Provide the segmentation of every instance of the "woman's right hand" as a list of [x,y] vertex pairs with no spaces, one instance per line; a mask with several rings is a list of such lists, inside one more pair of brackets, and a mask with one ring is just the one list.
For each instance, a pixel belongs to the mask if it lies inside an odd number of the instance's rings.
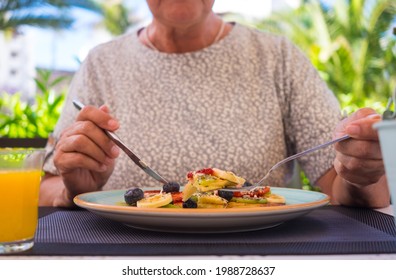
[[119,125],[118,121],[109,114],[109,108],[104,105],[99,108],[91,106],[85,106],[78,115],[75,123],[63,131],[56,145],[54,157],[54,163],[59,172],[65,187],[65,194],[70,202],[76,194],[99,190],[107,181],[114,169],[115,161],[119,154],[119,149],[109,137],[104,133],[103,129],[114,131],[118,129]]

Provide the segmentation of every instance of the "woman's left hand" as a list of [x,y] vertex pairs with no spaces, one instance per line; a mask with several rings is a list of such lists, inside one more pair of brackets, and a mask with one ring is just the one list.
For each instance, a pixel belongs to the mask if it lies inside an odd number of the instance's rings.
[[377,131],[373,128],[373,124],[381,120],[381,116],[373,110],[369,108],[364,108],[359,110],[340,122],[335,131],[335,137],[339,137],[348,134],[352,138],[335,144],[336,156],[334,163],[335,170],[339,176],[352,185],[359,187],[364,187],[376,183],[384,176],[385,172]]

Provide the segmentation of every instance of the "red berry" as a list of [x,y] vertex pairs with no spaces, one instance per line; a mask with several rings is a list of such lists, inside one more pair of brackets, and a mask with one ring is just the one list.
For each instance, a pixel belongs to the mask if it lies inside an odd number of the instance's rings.
[[208,175],[212,175],[214,174],[214,170],[211,168],[204,168],[206,169],[202,169],[195,172],[198,173],[200,173]]

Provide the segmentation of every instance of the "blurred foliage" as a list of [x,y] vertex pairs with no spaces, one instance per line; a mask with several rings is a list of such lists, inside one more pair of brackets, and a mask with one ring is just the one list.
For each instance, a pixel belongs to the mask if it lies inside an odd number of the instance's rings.
[[305,190],[308,190],[321,192],[321,191],[320,187],[316,186],[313,186],[308,178],[303,171],[301,171],[299,172],[301,183],[301,188]]
[[72,8],[78,8],[87,10],[101,15],[102,19],[99,25],[104,27],[110,34],[117,36],[125,33],[128,29],[139,21],[138,19],[133,16],[133,12],[128,7],[122,0],[31,0],[2,0],[0,3],[0,30],[8,33],[18,31],[19,27],[28,25],[42,28],[65,29],[71,28],[76,19],[73,17]]
[[70,8],[75,8],[77,7],[99,13],[102,12],[99,6],[93,1],[87,0],[0,0],[0,30],[5,31],[16,31],[18,27],[28,25],[43,28],[70,28],[75,19],[71,15]]
[[120,0],[114,1],[100,1],[100,6],[102,10],[103,16],[103,20],[101,24],[105,27],[105,29],[113,35],[117,36],[123,34],[132,26],[138,22],[138,19],[134,18],[129,10],[123,3],[124,2]]
[[66,77],[51,78],[51,71],[38,70],[38,76],[35,80],[38,90],[32,103],[22,100],[20,93],[12,94],[4,92],[0,93],[0,137],[19,138],[35,138],[33,137],[47,138],[54,128],[62,109],[66,94],[66,89],[61,89],[61,83],[65,82]]
[[363,99],[357,101],[354,96],[353,94],[338,94],[338,99],[342,107],[343,111],[349,115],[350,114],[356,111],[360,108],[369,107],[375,110],[379,113],[383,113],[385,109],[388,101],[383,98],[380,98],[380,96],[374,96],[374,95],[367,98],[361,98]]
[[330,88],[337,96],[343,108],[350,112],[365,106],[384,108],[396,85],[396,40],[391,32],[396,12],[396,0],[335,0],[333,6],[327,6],[318,0],[305,0],[299,9],[275,13],[269,18],[261,21],[256,24],[258,28],[286,36],[304,51]]

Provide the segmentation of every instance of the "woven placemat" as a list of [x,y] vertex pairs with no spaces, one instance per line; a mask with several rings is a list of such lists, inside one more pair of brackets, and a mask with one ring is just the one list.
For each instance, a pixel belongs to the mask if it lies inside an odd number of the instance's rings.
[[25,253],[33,255],[85,255],[89,256],[114,255],[124,256],[129,255],[153,256],[160,255],[272,255],[357,254],[373,254],[396,253],[396,229],[393,217],[385,214],[367,209],[328,206],[315,210],[302,217],[286,222],[274,228],[249,232],[218,234],[190,234],[154,232],[135,229],[114,221],[103,218],[85,210],[60,210],[53,213],[48,213],[40,219],[33,249]]

